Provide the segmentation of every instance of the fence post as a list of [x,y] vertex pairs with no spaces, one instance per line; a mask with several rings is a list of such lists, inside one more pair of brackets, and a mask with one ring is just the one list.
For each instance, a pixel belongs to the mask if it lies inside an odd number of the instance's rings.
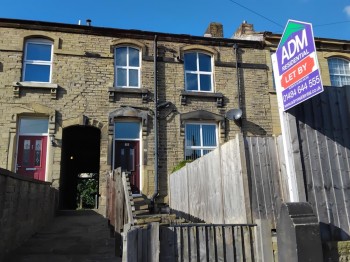
[[160,230],[158,222],[152,222],[154,223],[150,223],[147,228],[148,236],[148,260],[146,261],[151,262],[159,262],[160,249],[159,234],[159,230]]
[[249,187],[248,169],[247,167],[246,154],[244,138],[242,134],[237,134],[236,138],[237,140],[237,145],[239,149],[240,155],[239,153],[240,159],[241,171],[243,186],[245,210],[246,210],[246,223],[251,223],[253,222],[251,210],[251,199]]
[[282,203],[280,214],[277,224],[277,235],[278,257],[278,261],[287,261],[294,262],[301,261],[316,262],[323,261],[321,240],[318,219],[314,214],[311,205],[305,202],[295,202],[291,203]]
[[266,220],[256,219],[255,221],[257,225],[256,230],[256,247],[257,261],[274,261],[273,255],[272,240],[270,223]]

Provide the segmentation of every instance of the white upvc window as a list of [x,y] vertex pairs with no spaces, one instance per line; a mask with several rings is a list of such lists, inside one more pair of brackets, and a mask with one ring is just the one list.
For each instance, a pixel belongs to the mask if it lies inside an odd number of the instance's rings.
[[347,60],[340,58],[329,58],[328,61],[329,72],[330,74],[331,85],[334,86],[340,87],[346,85],[350,85],[350,62]]
[[204,53],[198,52],[189,52],[184,54],[185,83],[185,87],[186,91],[209,92],[213,92],[213,61],[212,56]]
[[217,125],[210,123],[199,123],[193,122],[195,123],[187,123],[185,126],[185,160],[194,160],[204,155],[217,148],[218,142],[218,138]]
[[25,82],[37,82],[50,83],[51,81],[52,67],[53,47],[53,42],[45,39],[30,39],[26,41],[25,46],[24,54],[23,67],[22,80]]
[[133,47],[127,46],[123,46],[115,48],[115,86],[120,88],[124,87],[131,88],[140,88],[141,64],[141,53],[139,49]]

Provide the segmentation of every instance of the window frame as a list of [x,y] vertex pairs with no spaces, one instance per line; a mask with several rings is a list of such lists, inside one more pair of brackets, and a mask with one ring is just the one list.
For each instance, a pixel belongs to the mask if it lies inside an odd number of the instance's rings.
[[[327,59],[328,64],[329,74],[331,85],[332,86],[341,87],[346,85],[350,85],[350,61],[347,59],[339,57],[331,57]],[[340,73],[334,74],[331,73],[331,63],[334,61],[342,61],[346,63],[347,63],[349,74],[344,74]],[[345,77],[347,83],[344,84],[342,80],[342,77]],[[336,82],[339,82],[340,84],[341,85],[337,85],[332,78],[336,78]],[[339,68],[340,67],[336,68],[339,69]],[[342,66],[344,65],[343,63]],[[345,69],[346,71],[346,68]]]
[[[119,45],[114,48],[114,87],[119,88],[141,88],[141,74],[142,54],[142,50],[138,47],[131,45]],[[117,49],[119,49],[120,48],[127,48],[127,55],[126,62],[127,62],[126,66],[117,66],[116,62],[117,56]],[[129,49],[132,48],[138,51],[139,59],[139,64],[136,68],[136,66],[130,66],[129,63]],[[127,85],[123,85],[119,86],[117,84],[117,71],[120,67],[120,69],[125,69],[126,71],[126,81]],[[138,86],[130,86],[130,82],[129,73],[130,70],[137,70],[138,72]]]
[[[22,80],[23,82],[42,83],[51,83],[52,79],[52,75],[53,55],[54,44],[51,40],[40,38],[30,38],[25,41],[25,46],[23,60]],[[27,59],[28,49],[28,44],[49,45],[51,49],[50,52],[50,59],[49,61],[41,60],[31,60]],[[49,72],[48,81],[36,81],[24,80],[26,79],[27,65],[36,65],[49,66]]]
[[[214,92],[214,55],[207,52],[204,52],[200,50],[191,50],[184,53],[184,71],[185,87],[185,91],[192,92],[215,93]],[[210,72],[204,71],[200,71],[199,68],[199,54],[202,54],[210,57],[210,62],[211,70]],[[185,67],[186,61],[186,55],[188,54],[196,54],[196,69],[195,71],[191,70],[186,70],[186,65]],[[207,91],[208,90],[201,90],[200,79],[201,74],[202,75],[209,75],[210,77],[210,85],[211,89]],[[192,90],[188,89],[188,85],[187,74],[197,75],[197,88],[196,90]]]
[[[116,141],[141,141],[142,129],[141,122],[136,120],[118,120],[114,122],[114,130],[113,139]],[[119,138],[116,137],[117,125],[122,123],[130,123],[137,124],[139,129],[138,130],[138,137],[134,138],[121,137]]]
[[[205,150],[211,151],[215,150],[218,146],[219,140],[219,135],[218,137],[219,132],[218,128],[218,124],[213,122],[186,122],[185,125],[185,149],[184,156],[185,160],[187,159],[186,156],[186,151],[189,150],[196,150],[200,151],[200,156],[197,158],[199,158],[205,155],[203,152]],[[198,146],[192,146],[187,144],[187,138],[188,130],[187,126],[189,125],[199,125],[200,127],[200,145]],[[214,126],[215,128],[215,133],[216,145],[214,146],[204,146],[203,143],[203,126]],[[196,158],[194,159],[190,159],[193,160],[198,159]]]
[[[48,136],[49,134],[49,127],[50,123],[49,122],[49,118],[47,117],[38,117],[22,116],[24,117],[20,117],[18,121],[18,136],[29,136],[27,135],[34,136]],[[23,131],[21,127],[22,125],[22,121],[26,120],[33,121],[33,124],[35,120],[45,120],[46,123],[47,121],[47,128],[46,132],[27,132]]]

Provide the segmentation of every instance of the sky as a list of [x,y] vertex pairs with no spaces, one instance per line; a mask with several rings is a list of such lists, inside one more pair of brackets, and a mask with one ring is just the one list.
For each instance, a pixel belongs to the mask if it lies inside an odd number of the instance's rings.
[[243,21],[253,24],[255,31],[260,32],[266,31],[278,34],[282,34],[289,19],[312,23],[315,37],[340,39],[350,41],[350,0],[214,0],[178,0],[174,1],[164,0],[123,0],[9,0],[0,0],[0,18],[8,18],[74,24],[78,24],[80,19],[82,24],[86,24],[86,19],[92,19],[92,26],[126,29],[132,29],[156,32],[182,34],[198,36],[203,36],[210,22],[218,22],[224,25],[224,37],[230,38]]

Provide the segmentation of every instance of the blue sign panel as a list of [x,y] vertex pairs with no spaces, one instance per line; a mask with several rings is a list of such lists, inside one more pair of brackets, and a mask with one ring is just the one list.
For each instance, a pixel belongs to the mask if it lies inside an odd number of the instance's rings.
[[278,73],[276,79],[278,95],[282,96],[283,110],[285,111],[300,103],[324,91],[319,69],[312,28],[311,24],[292,20],[289,20],[276,52],[277,66],[273,67]]

